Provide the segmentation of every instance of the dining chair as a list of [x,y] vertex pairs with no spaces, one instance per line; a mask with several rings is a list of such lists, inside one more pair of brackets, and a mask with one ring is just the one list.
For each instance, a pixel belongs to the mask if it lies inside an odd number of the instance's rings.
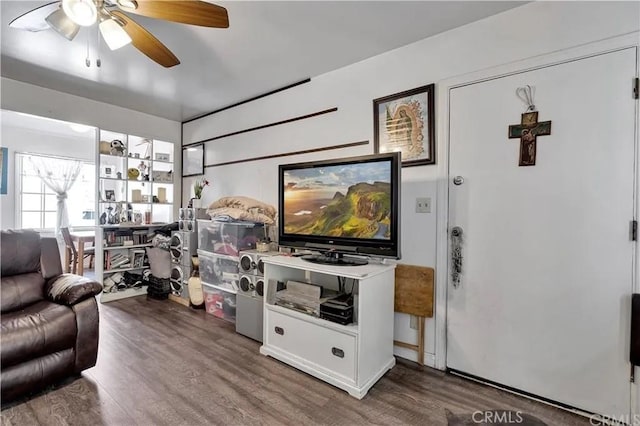
[[83,259],[78,259],[78,251],[72,239],[70,231],[68,227],[62,227],[61,230],[66,246],[65,251],[66,249],[65,262],[69,262],[64,265],[66,271],[70,271],[74,274],[76,274],[78,269],[78,262],[84,262],[85,257],[90,257],[89,267],[93,269],[95,256],[95,247],[88,247],[84,249]]

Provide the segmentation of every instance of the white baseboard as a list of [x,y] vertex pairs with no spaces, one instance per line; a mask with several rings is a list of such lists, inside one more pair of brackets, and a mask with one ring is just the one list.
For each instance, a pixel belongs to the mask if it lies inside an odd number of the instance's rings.
[[[394,355],[399,357],[410,361],[417,362],[418,358],[417,352],[410,349],[394,346]],[[431,353],[425,352],[424,357],[424,365],[432,368],[436,368],[435,365],[435,354]]]

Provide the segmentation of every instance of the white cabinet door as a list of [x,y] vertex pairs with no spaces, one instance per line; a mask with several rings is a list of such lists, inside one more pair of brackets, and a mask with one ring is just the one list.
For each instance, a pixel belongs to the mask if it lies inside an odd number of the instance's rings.
[[[462,228],[463,272],[458,287],[449,278],[447,314],[447,367],[584,410],[605,414],[628,414],[630,401],[629,327],[635,243],[630,241],[630,221],[634,218],[635,136],[636,101],[632,99],[631,84],[636,72],[636,48],[630,48],[456,88],[450,91],[450,180],[449,233],[454,226]],[[508,125],[519,123],[525,105],[515,95],[516,88],[528,85],[535,87],[535,101],[540,121],[552,120],[551,135],[538,137],[536,166],[518,167],[520,140],[507,138]],[[453,185],[455,175],[465,178],[461,185]]]

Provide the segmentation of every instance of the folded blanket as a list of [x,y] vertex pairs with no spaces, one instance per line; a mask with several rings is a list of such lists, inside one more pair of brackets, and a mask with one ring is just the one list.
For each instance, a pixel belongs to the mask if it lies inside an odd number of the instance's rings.
[[213,218],[220,216],[226,216],[238,220],[243,220],[260,223],[270,224],[274,224],[276,219],[277,213],[275,207],[257,200],[248,197],[240,196],[224,197],[211,203],[208,208],[207,213]]

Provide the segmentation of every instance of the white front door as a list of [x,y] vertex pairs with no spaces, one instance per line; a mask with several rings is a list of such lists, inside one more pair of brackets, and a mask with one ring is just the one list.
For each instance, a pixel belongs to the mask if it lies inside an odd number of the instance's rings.
[[[451,89],[450,93],[449,234],[454,226],[462,229],[462,272],[458,286],[449,277],[447,313],[447,367],[468,374],[584,410],[609,415],[630,413],[629,327],[635,244],[630,238],[630,222],[634,219],[635,143],[635,115],[637,101],[632,98],[632,82],[636,72],[636,48],[629,48]],[[550,136],[537,136],[536,166],[519,167],[520,139],[508,139],[508,125],[518,124],[526,107],[516,95],[517,87],[534,86],[539,121],[552,120]],[[455,175],[465,180],[457,186],[453,182]]]

